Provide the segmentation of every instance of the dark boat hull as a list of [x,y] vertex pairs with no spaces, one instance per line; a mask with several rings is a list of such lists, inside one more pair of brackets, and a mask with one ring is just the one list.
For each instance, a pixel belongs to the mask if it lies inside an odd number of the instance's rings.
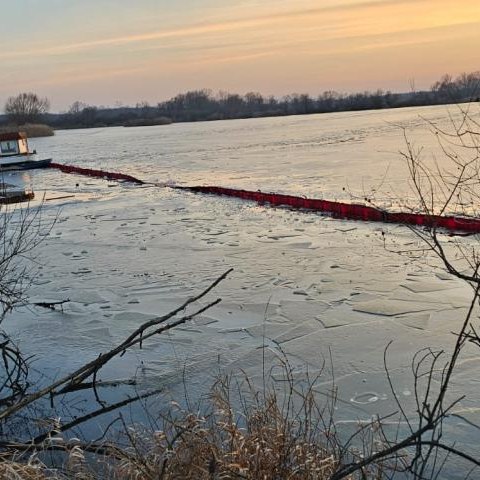
[[0,196],[0,205],[11,204],[25,202],[29,201],[34,199],[35,195],[34,196],[34,192],[24,192],[26,193],[9,196]]
[[29,160],[16,162],[14,163],[2,164],[0,158],[0,172],[4,171],[25,170],[44,168],[48,167],[52,161],[51,157],[50,159],[38,160]]

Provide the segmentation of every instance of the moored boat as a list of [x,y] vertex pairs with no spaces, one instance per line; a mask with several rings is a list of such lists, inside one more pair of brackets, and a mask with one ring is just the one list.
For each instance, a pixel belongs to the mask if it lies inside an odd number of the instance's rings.
[[26,134],[21,132],[0,133],[0,171],[19,170],[42,168],[48,167],[52,160],[51,158],[47,159],[39,159],[37,155],[36,151],[30,152],[28,146],[28,142]]
[[32,200],[34,197],[34,192],[18,186],[12,184],[0,182],[0,205],[5,204],[9,204],[23,202]]

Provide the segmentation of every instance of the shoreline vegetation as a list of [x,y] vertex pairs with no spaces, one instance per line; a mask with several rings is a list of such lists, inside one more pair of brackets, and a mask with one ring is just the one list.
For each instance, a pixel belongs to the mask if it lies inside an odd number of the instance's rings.
[[8,125],[0,127],[0,133],[19,132],[25,132],[29,138],[43,137],[52,136],[55,134],[54,129],[48,125],[39,123],[32,124],[28,123],[23,125]]
[[235,93],[221,92],[215,93],[207,89],[194,90],[179,94],[168,100],[152,105],[145,101],[129,106],[106,107],[89,105],[80,101],[75,101],[66,112],[56,113],[48,113],[49,101],[32,93],[23,93],[8,99],[5,108],[5,115],[0,115],[0,128],[7,128],[13,124],[46,124],[42,129],[34,128],[26,131],[30,137],[53,135],[53,130],[60,129],[93,128],[117,126],[133,127],[140,126],[167,125],[174,123],[239,119],[371,110],[480,102],[480,71],[471,73],[463,73],[456,77],[446,74],[433,84],[429,90],[417,91],[412,81],[411,92],[401,93],[379,90],[372,92],[353,93],[349,94],[332,91],[326,91],[316,97],[305,94],[292,94],[279,98],[272,96],[264,96],[259,93],[251,92],[241,95]]
[[127,127],[154,126],[157,125],[167,125],[172,123],[171,119],[167,117],[157,117],[153,118],[145,118],[133,119],[125,122],[124,126]]

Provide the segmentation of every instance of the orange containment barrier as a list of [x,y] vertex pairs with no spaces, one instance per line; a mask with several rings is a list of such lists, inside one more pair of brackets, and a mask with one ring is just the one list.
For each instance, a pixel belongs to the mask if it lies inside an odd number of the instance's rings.
[[74,166],[55,163],[51,162],[49,166],[52,168],[56,168],[65,173],[70,173],[83,175],[93,177],[102,178],[110,180],[125,181],[132,182],[138,184],[145,184],[145,182],[134,177],[126,174],[110,172]]
[[384,211],[373,207],[357,204],[352,204],[315,199],[272,193],[266,193],[259,191],[253,191],[241,190],[211,186],[196,186],[190,187],[176,186],[172,188],[187,190],[197,193],[203,193],[233,197],[256,202],[262,204],[266,203],[278,206],[287,206],[297,209],[313,210],[330,214],[336,218],[391,223],[396,223],[417,226],[434,227],[457,231],[462,231],[472,233],[480,233],[480,218],[457,217],[395,212]]

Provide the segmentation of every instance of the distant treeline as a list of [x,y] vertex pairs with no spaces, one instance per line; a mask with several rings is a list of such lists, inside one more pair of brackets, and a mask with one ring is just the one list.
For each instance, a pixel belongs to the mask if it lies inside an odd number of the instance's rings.
[[445,75],[427,91],[416,91],[413,84],[409,93],[395,93],[380,90],[373,92],[349,94],[327,91],[316,97],[305,94],[294,94],[279,98],[272,96],[266,97],[253,92],[242,95],[223,92],[215,94],[209,90],[198,90],[180,94],[167,101],[161,102],[154,106],[145,102],[139,103],[134,107],[117,107],[113,108],[90,106],[78,101],[73,103],[68,112],[56,114],[45,114],[42,119],[54,128],[73,128],[111,126],[136,126],[166,124],[174,122],[189,122],[307,114],[419,106],[478,101],[480,96],[480,71],[468,74],[464,73],[455,78]]

